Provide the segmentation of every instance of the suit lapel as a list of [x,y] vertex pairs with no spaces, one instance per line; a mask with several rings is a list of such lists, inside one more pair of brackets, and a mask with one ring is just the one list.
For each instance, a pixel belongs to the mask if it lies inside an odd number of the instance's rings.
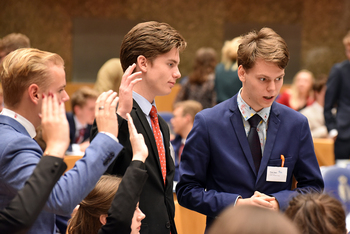
[[280,126],[280,119],[278,118],[279,112],[278,106],[277,106],[275,102],[274,102],[271,108],[269,119],[265,145],[262,159],[259,170],[257,180],[258,182],[263,173],[265,168],[267,168],[267,165],[271,155],[276,138],[278,130]]
[[233,102],[231,102],[231,106],[228,108],[232,111],[232,115],[230,119],[232,125],[245,156],[253,172],[256,174],[254,162],[250,150],[249,144],[246,135],[241,114],[238,108],[237,101],[237,95],[232,98]]

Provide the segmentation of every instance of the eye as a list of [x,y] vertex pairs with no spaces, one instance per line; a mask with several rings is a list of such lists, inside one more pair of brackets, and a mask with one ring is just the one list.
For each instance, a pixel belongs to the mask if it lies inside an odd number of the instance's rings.
[[174,65],[174,63],[169,63],[168,65],[171,67],[175,66]]
[[265,81],[267,79],[265,78],[259,78],[260,81]]
[[282,77],[278,77],[280,78],[276,78],[276,81],[278,81],[282,80]]

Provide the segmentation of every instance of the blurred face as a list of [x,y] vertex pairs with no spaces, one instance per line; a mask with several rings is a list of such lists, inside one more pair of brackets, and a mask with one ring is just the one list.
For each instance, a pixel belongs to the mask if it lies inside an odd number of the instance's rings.
[[277,96],[283,84],[284,69],[279,68],[276,64],[271,62],[267,62],[259,58],[251,69],[247,70],[244,69],[243,66],[239,66],[238,70],[238,74],[243,86],[241,95],[244,101],[252,108],[257,112],[264,108],[271,106],[273,102]]
[[77,117],[80,123],[84,125],[84,124],[88,124],[92,125],[94,121],[95,117],[95,105],[96,99],[92,98],[88,98],[90,99],[87,99],[85,104],[83,107],[77,106],[75,108],[75,114]]
[[139,209],[139,203],[138,203],[135,210],[132,220],[131,229],[131,234],[138,234],[140,233],[141,225],[141,221],[146,217],[144,213]]
[[312,78],[312,77],[309,73],[305,72],[300,72],[297,76],[295,80],[295,84],[300,94],[306,94],[311,90],[313,81]]
[[174,133],[181,135],[183,135],[182,134],[188,123],[188,117],[183,115],[183,108],[181,107],[177,107],[173,112],[173,117],[171,120],[171,124],[173,128]]
[[143,79],[143,87],[148,94],[148,97],[146,97],[150,102],[157,96],[161,96],[168,95],[171,91],[172,88],[175,84],[177,79],[181,77],[178,66],[180,62],[179,53],[178,48],[174,48],[167,53],[159,55],[152,61],[152,64],[148,59],[147,64],[147,70]]
[[346,57],[347,55],[348,60],[350,60],[350,44],[347,44],[345,47]]

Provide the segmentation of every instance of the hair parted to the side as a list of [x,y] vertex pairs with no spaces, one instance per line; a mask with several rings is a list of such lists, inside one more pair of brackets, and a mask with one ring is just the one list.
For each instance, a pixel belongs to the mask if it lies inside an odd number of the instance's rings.
[[171,49],[176,48],[181,52],[185,49],[187,44],[184,38],[173,28],[169,24],[165,23],[161,23],[154,21],[140,23],[135,26],[125,35],[121,45],[120,58],[123,70],[124,71],[131,65],[137,61],[138,56],[143,55],[151,62],[159,55],[164,54],[170,51]]
[[0,66],[0,78],[3,87],[4,101],[5,105],[9,107],[15,107],[20,101],[26,89],[32,84],[36,84],[45,91],[53,81],[50,79],[50,67],[54,65],[64,67],[64,60],[57,54],[30,48],[22,48],[14,51],[7,55]]
[[99,180],[96,185],[94,189],[90,192],[84,200],[80,202],[80,206],[70,221],[67,228],[68,234],[96,234],[102,225],[100,221],[100,216],[104,214],[108,214],[108,211],[111,205],[118,188],[121,181],[121,178],[109,175],[103,175]]
[[346,219],[345,212],[340,201],[326,194],[312,193],[307,194],[301,194],[295,197],[290,201],[289,206],[285,212],[286,215],[298,226],[301,233],[306,234],[347,234],[345,218]]
[[91,88],[86,86],[84,86],[73,93],[71,99],[71,104],[73,112],[74,112],[74,107],[76,106],[83,107],[86,103],[88,98],[89,99],[97,99],[98,97],[98,92]]
[[252,68],[257,60],[258,59],[263,59],[264,61],[271,62],[275,63],[279,68],[284,69],[287,65],[290,57],[288,48],[286,43],[283,38],[270,28],[266,27],[257,32],[255,31],[250,32],[242,37],[237,53],[238,66],[242,65],[245,70]]

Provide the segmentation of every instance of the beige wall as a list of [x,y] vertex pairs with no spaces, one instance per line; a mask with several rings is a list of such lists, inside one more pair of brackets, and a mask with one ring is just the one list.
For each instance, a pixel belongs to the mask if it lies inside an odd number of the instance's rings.
[[123,19],[143,21],[152,20],[167,22],[179,31],[188,40],[188,48],[181,57],[180,69],[183,75],[187,74],[191,68],[193,55],[200,46],[211,46],[220,52],[223,41],[225,23],[234,23],[285,24],[300,25],[302,29],[300,68],[308,68],[316,73],[328,73],[332,65],[345,59],[344,50],[341,41],[347,30],[350,30],[350,0],[291,0],[287,1],[261,0],[180,0],[173,1],[163,0],[69,0],[6,0],[0,2],[0,38],[12,32],[20,32],[26,34],[31,40],[32,46],[40,49],[58,53],[64,58],[66,65],[67,79],[71,81],[72,65],[72,19],[77,17],[90,18]]

